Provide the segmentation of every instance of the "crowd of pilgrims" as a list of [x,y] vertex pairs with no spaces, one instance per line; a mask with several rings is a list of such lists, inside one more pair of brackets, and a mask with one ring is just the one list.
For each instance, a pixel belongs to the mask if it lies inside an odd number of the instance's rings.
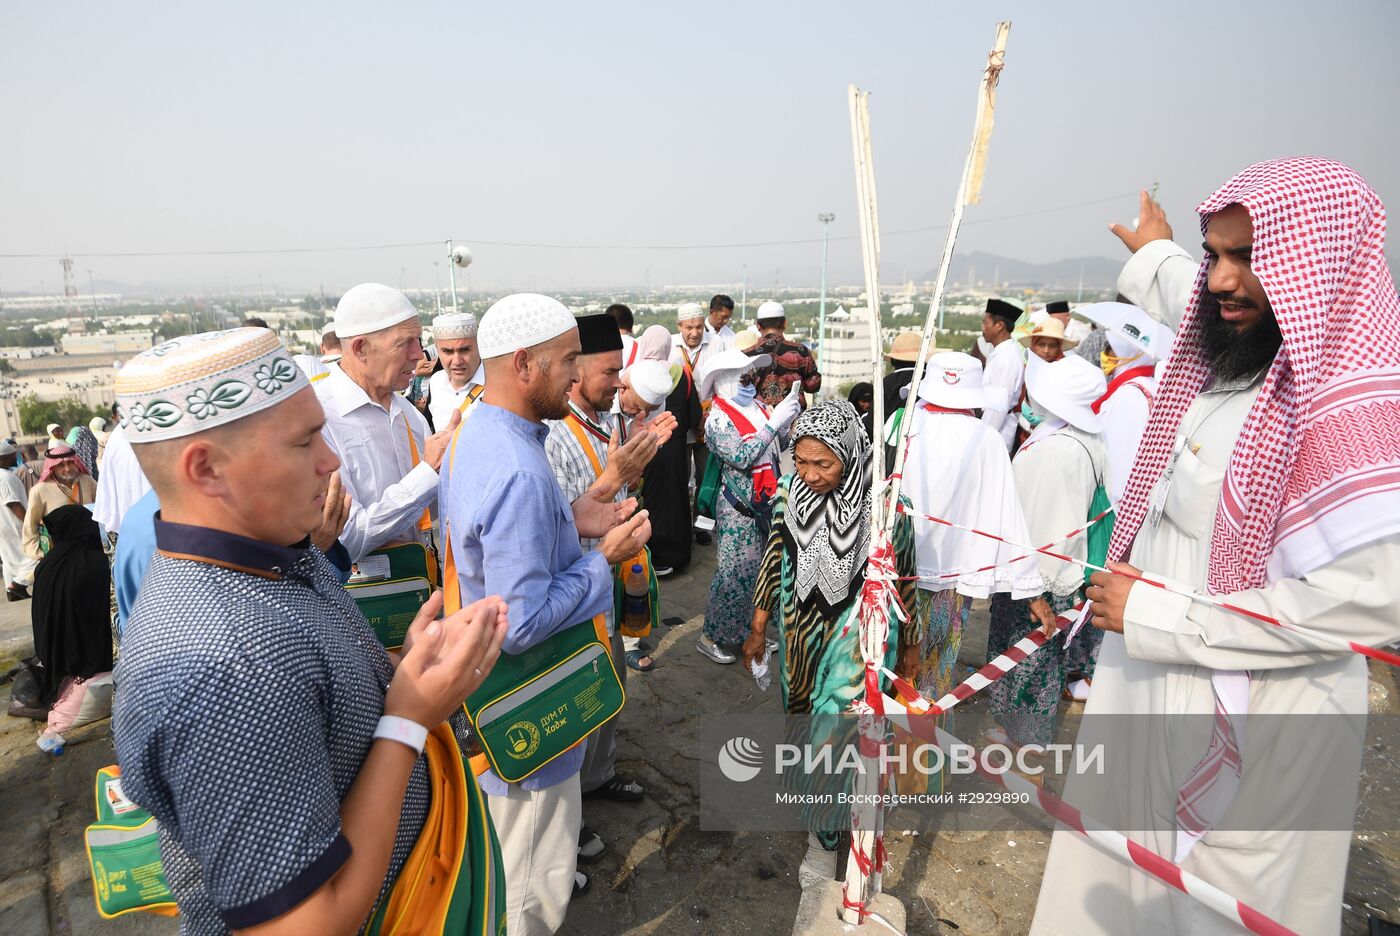
[[[388,920],[432,903],[515,935],[554,933],[606,845],[585,823],[584,799],[639,802],[647,791],[617,768],[616,717],[521,780],[504,779],[460,708],[496,667],[592,617],[622,685],[659,667],[631,601],[646,594],[653,620],[663,620],[668,579],[714,548],[712,581],[695,650],[713,664],[775,676],[785,713],[842,714],[866,691],[857,622],[872,540],[873,454],[880,445],[887,474],[904,459],[890,539],[896,583],[885,665],[928,699],[939,699],[966,675],[957,660],[974,601],[989,601],[988,659],[1040,629],[1055,639],[986,690],[996,727],[980,740],[1028,750],[1051,743],[1062,706],[1111,694],[1114,706],[1159,675],[1123,682],[1128,650],[1209,630],[1187,603],[1150,611],[1177,624],[1138,626],[1111,579],[1089,574],[1110,562],[1116,503],[1152,517],[1133,549],[1200,589],[1227,457],[1256,398],[1283,339],[1258,279],[1248,279],[1248,237],[1226,203],[1211,216],[1203,274],[1144,194],[1140,231],[1118,233],[1133,252],[1114,301],[1031,307],[992,297],[967,352],[931,346],[917,385],[920,332],[889,335],[882,379],[839,389],[823,383],[820,356],[790,332],[782,304],[768,300],[744,323],[726,294],[677,306],[672,327],[637,328],[626,304],[578,317],[552,298],[523,293],[499,299],[482,317],[450,311],[423,332],[417,311],[401,292],[372,282],[349,289],[322,331],[321,354],[289,354],[263,323],[178,340],[139,355],[118,374],[118,427],[96,424],[49,440],[41,473],[0,446],[0,480],[8,493],[3,559],[10,600],[33,597],[45,749],[58,754],[84,694],[106,684],[125,793],[159,819],[163,864],[188,932],[393,929]],[[433,580],[445,583],[388,652],[346,591],[383,551],[404,543],[427,546]],[[408,899],[400,892],[434,820],[443,739],[465,770],[466,837],[456,867],[472,867],[471,891]],[[1133,467],[1158,440],[1146,432],[1183,320],[1206,387],[1181,399],[1190,424],[1155,489]],[[803,887],[834,879],[849,837],[816,824],[799,872]],[[1211,673],[1258,667],[1280,648],[1245,645],[1193,670],[1189,690],[1207,700],[1224,691]],[[1183,860],[1210,825],[1180,839],[1156,839],[1156,850]],[[257,781],[259,796],[228,795],[227,785]],[[1096,680],[1101,650],[1112,657],[1112,679]],[[1152,777],[1152,795],[1174,799],[1176,787]],[[1345,592],[1346,556],[1328,568]],[[1111,609],[1079,618],[1087,599]],[[1025,548],[1052,544],[1063,559]]]

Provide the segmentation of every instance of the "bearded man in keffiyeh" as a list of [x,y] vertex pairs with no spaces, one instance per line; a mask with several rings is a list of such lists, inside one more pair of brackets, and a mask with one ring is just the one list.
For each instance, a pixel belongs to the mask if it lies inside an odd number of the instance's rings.
[[[1154,234],[1118,233],[1136,254],[1119,281],[1141,289],[1125,293],[1179,330],[1117,516],[1109,559],[1131,559],[1116,571],[1143,573],[1333,637],[1375,646],[1400,638],[1400,583],[1390,571],[1400,567],[1400,306],[1385,258],[1385,210],[1378,195],[1352,169],[1321,158],[1257,163],[1239,174],[1199,206],[1205,253],[1187,301],[1176,302],[1183,263],[1159,209],[1145,200],[1142,226]],[[1147,847],[1298,933],[1337,933],[1368,706],[1365,658],[1309,641],[1262,622],[1115,574],[1097,573],[1091,579],[1092,624],[1107,631],[1086,713],[1164,716],[1134,724],[1132,776],[1116,774],[1084,803],[1078,777],[1066,784],[1067,797],[1112,827],[1129,830]],[[1072,835],[1055,833],[1032,933],[1239,932],[1237,926]],[[1319,803],[1345,819],[1318,820]]]

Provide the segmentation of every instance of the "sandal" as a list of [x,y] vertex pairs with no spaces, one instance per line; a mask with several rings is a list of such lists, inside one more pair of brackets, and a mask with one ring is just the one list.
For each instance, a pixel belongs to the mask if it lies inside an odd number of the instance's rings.
[[[630,668],[642,672],[648,672],[655,668],[657,662],[650,656],[648,651],[639,648],[632,650],[626,651],[625,657],[626,665]],[[648,661],[646,665],[642,665],[641,660],[645,659]]]
[[612,778],[601,786],[582,794],[584,799],[592,798],[605,799],[617,802],[634,802],[642,799],[644,792],[643,788],[630,778],[616,773]]

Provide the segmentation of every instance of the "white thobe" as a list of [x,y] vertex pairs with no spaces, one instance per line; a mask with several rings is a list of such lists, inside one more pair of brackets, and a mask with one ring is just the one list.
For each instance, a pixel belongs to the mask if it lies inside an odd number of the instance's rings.
[[[685,366],[688,358],[693,380],[695,380],[698,393],[698,375],[715,346],[712,333],[707,330],[702,333],[700,347],[694,350],[684,345],[684,338],[678,334],[672,334],[672,349],[670,363]],[[697,428],[691,428],[687,432],[686,440],[688,444],[696,443],[699,437]]]
[[[1149,416],[1149,400],[1156,392],[1156,377],[1145,376],[1136,378],[1119,385],[1100,407],[1100,414],[1104,425],[1103,436],[1108,452],[1108,492],[1111,501],[1117,505],[1125,489]],[[1129,369],[1138,366],[1135,362],[1122,367]]]
[[[441,431],[448,426],[453,410],[460,409],[465,402],[472,388],[478,385],[474,379],[469,379],[465,385],[459,389],[452,386],[448,372],[444,369],[432,374],[428,382],[429,401],[428,406],[434,430]],[[464,412],[463,419],[468,414]]]
[[623,369],[632,365],[636,360],[639,353],[637,347],[637,339],[629,333],[621,333],[622,345],[622,353]]
[[108,532],[118,532],[126,512],[150,490],[151,486],[142,469],[123,427],[118,425],[109,434],[92,510],[94,518]]
[[717,330],[714,329],[707,318],[705,322],[705,330],[710,339],[712,345],[711,354],[718,354],[732,347],[736,338],[736,334],[727,324]]
[[1012,339],[1007,339],[995,347],[988,356],[984,371],[983,382],[985,388],[992,388],[1001,392],[988,394],[988,406],[983,409],[982,420],[1000,433],[1006,447],[1009,452],[1015,440],[1021,393],[1024,380],[1025,360],[1020,343]]
[[[1029,538],[1009,459],[997,431],[967,414],[926,411],[916,408],[909,429],[910,445],[904,468],[904,490],[916,514],[935,516],[1019,543],[1027,543]],[[994,592],[1010,592],[1013,599],[1037,597],[1043,592],[1041,577],[1032,558],[1010,561],[1025,552],[990,539],[917,517],[912,517],[915,534],[919,587],[932,592],[956,588],[959,594],[984,599]]]
[[297,354],[292,356],[295,363],[309,379],[328,372],[329,368],[322,357],[305,354]]
[[1118,292],[1175,331],[1179,330],[1180,323],[1190,299],[1200,264],[1185,250],[1170,240],[1161,239],[1149,242],[1132,255],[1120,273],[1117,282]]
[[22,522],[10,509],[10,504],[19,504],[22,509],[27,508],[28,498],[23,485],[13,469],[0,468],[0,560],[3,564],[3,574],[6,585],[30,585],[35,562],[24,552],[22,540]]
[[[1123,634],[1105,633],[1086,714],[1211,715],[1216,701],[1210,678],[1216,670],[1250,671],[1248,712],[1258,714],[1365,716],[1367,709],[1367,661],[1356,653],[1311,650],[1283,630],[1140,583],[1129,591]],[[1347,831],[1233,831],[1229,809],[1183,860],[1181,867],[1301,934],[1338,933],[1350,835]],[[1236,934],[1244,931],[1197,902],[1100,850],[1074,832],[1056,831],[1053,836],[1031,933],[1041,936],[1108,934]],[[1225,472],[1245,418],[1263,383],[1257,380],[1199,394],[1181,424],[1186,440],[1158,525],[1145,521],[1135,540],[1130,562],[1152,577],[1173,580],[1201,593],[1206,590],[1211,537]],[[1352,641],[1381,646],[1400,637],[1400,578],[1376,572],[1400,567],[1400,537],[1390,537],[1354,550],[1306,574],[1220,597],[1232,603]],[[1175,854],[1175,830],[1170,827],[1179,786],[1204,752],[1199,734],[1171,730],[1178,720],[1144,719],[1134,743],[1138,769],[1113,783],[1124,799],[1114,813],[1134,817],[1124,834],[1169,859]],[[1257,815],[1262,804],[1277,803],[1280,816],[1301,797],[1279,778],[1299,776],[1297,745],[1277,741],[1282,719],[1247,719],[1242,750],[1243,772],[1232,803]],[[1359,779],[1361,744],[1344,730],[1318,736],[1305,761],[1329,764],[1343,775]],[[1358,787],[1355,781],[1327,790],[1332,802],[1353,811]],[[1065,797],[1093,816],[1096,804],[1076,802],[1074,778],[1069,779]]]
[[[1080,560],[1087,559],[1087,537],[1081,534],[1065,542],[1059,542],[1067,533],[1084,528],[1097,486],[1102,482],[1107,464],[1107,453],[1101,437],[1067,425],[1042,438],[1028,440],[1017,453],[1012,465],[1016,488],[1025,515],[1029,540],[1021,541],[1037,547],[1050,543],[1060,543],[1053,550]],[[1059,597],[1071,595],[1085,583],[1082,566],[1038,553],[1035,558],[1043,581],[1043,589]]]
[[[421,459],[427,437],[428,423],[415,407],[399,394],[391,394],[388,411],[374,400],[340,368],[332,368],[330,373],[312,385],[325,411],[326,423],[322,433],[341,461],[341,481],[353,504],[340,540],[355,561],[384,544],[427,540],[417,527],[424,509],[435,510],[438,481],[437,471]],[[418,459],[414,465],[413,448],[417,449]]]

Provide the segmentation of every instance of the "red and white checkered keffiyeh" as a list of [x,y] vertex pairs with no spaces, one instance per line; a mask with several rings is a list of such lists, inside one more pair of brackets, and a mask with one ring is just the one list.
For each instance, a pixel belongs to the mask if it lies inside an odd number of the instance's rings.
[[[1211,214],[1235,203],[1247,208],[1253,227],[1252,269],[1265,290],[1283,336],[1282,347],[1245,422],[1229,462],[1212,536],[1207,584],[1210,594],[1236,593],[1281,578],[1299,577],[1356,548],[1400,531],[1400,303],[1384,254],[1386,215],[1381,199],[1354,170],[1330,160],[1308,157],[1261,162],[1243,170],[1198,207],[1203,233]],[[1167,466],[1182,419],[1211,373],[1200,338],[1202,312],[1217,305],[1206,290],[1207,266],[1203,262],[1117,515],[1109,556],[1120,561],[1127,555],[1147,511],[1150,491]]]

